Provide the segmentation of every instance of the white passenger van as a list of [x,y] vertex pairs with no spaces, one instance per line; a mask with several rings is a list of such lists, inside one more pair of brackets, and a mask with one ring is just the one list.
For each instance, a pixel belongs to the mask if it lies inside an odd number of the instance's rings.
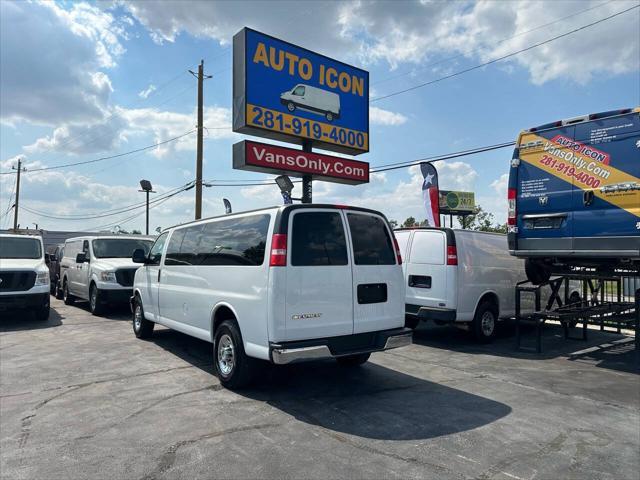
[[329,121],[340,117],[340,98],[338,94],[330,91],[303,84],[298,84],[290,90],[282,93],[280,99],[282,104],[286,106],[289,112],[294,112],[297,108],[322,115]]
[[116,235],[118,236],[95,236],[77,237],[66,240],[64,248],[64,255],[60,263],[60,274],[64,302],[68,305],[73,304],[76,298],[89,301],[90,310],[95,315],[100,315],[107,304],[120,303],[127,303],[131,295],[134,275],[139,266],[131,261],[131,257],[134,251],[138,249],[148,252],[153,242],[152,237]]
[[29,310],[34,312],[37,319],[43,321],[48,319],[50,311],[50,284],[48,267],[46,266],[42,238],[38,236],[9,234],[0,234],[0,312],[5,312],[9,310]]
[[316,204],[297,204],[227,215],[173,227],[160,235],[148,255],[142,250],[135,252],[134,261],[145,264],[136,272],[132,302],[134,334],[141,339],[150,336],[156,323],[212,343],[214,363],[221,383],[230,388],[238,388],[248,383],[257,359],[282,364],[300,360],[334,357],[342,365],[357,365],[367,361],[372,352],[411,344],[411,331],[404,328],[404,292],[401,263],[392,232],[385,217],[380,213],[367,209]]
[[475,231],[425,227],[427,228],[397,229],[395,233],[404,261],[403,267],[406,285],[406,302],[407,326],[415,328],[421,320],[432,320],[438,324],[455,323],[469,327],[480,342],[489,342],[495,337],[497,320],[514,317],[515,311],[515,284],[526,278],[523,261],[509,255],[506,235]]

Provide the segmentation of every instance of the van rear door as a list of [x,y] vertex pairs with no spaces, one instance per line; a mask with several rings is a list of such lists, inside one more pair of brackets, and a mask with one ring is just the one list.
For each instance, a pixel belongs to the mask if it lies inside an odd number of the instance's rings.
[[[446,252],[447,248],[446,235],[444,231],[436,230],[416,230],[412,239],[410,253],[406,260],[407,295],[408,303],[415,303],[423,306],[441,308],[455,308],[452,301],[455,297],[455,288],[450,291],[447,275],[453,273],[448,272]],[[455,265],[449,268],[455,270]]]
[[402,326],[404,322],[404,302],[402,269],[397,263],[392,233],[383,217],[374,213],[345,210],[353,254],[352,265],[353,276],[354,320],[354,333],[372,332]]
[[[574,250],[579,251],[618,251],[621,257],[630,246],[629,237],[637,237],[639,233],[640,209],[640,143],[640,116],[638,112],[632,112],[625,114],[612,115],[602,114],[604,118],[597,118],[587,122],[576,124],[574,152],[580,159],[582,168],[577,169],[574,184],[573,204],[574,218]],[[638,247],[636,242],[635,255],[638,255]]]
[[348,335],[353,334],[353,306],[352,275],[347,246],[346,230],[342,211],[335,209],[305,208],[291,212],[288,228],[289,250],[290,255],[286,273],[286,341]]
[[519,149],[520,164],[517,169],[517,183],[516,202],[518,234],[517,250],[572,251],[573,223],[573,212],[571,208],[573,193],[571,151],[561,145],[562,139],[574,139],[575,126],[570,125],[562,127],[546,129],[524,133],[520,138]]

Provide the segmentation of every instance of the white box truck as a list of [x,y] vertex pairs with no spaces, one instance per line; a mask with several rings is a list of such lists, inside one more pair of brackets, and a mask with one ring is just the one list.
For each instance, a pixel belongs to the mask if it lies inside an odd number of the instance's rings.
[[340,96],[336,93],[311,86],[302,84],[298,84],[289,91],[283,92],[280,97],[280,102],[287,107],[288,112],[293,112],[298,109],[318,114],[323,116],[330,122],[340,117]]

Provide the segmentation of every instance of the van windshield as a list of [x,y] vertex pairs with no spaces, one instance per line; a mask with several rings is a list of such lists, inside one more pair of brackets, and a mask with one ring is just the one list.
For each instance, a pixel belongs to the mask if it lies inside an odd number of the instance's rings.
[[147,255],[153,243],[153,240],[137,239],[97,239],[92,242],[94,256],[97,258],[130,258],[136,249],[143,249],[145,254]]
[[38,239],[32,238],[0,237],[0,258],[11,259],[40,259],[42,256],[41,244]]

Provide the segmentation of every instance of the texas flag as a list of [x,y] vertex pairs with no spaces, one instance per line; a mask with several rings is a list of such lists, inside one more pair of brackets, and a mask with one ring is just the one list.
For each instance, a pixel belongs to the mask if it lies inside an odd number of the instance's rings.
[[440,227],[439,202],[439,192],[437,172],[434,166],[430,163],[425,162],[420,164],[422,174],[424,178],[422,186],[422,190],[423,202],[426,209],[428,225],[434,227]]

